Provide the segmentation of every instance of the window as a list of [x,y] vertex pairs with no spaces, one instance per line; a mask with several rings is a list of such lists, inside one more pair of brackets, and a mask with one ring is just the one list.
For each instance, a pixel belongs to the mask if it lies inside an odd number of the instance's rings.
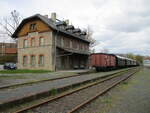
[[63,48],[64,44],[64,39],[65,38],[61,37],[61,45]]
[[72,40],[70,40],[70,48],[72,48]]
[[24,47],[27,47],[28,45],[27,39],[25,39],[23,43]]
[[77,43],[76,48],[78,51],[79,49],[79,41],[76,41],[76,45]]
[[27,64],[27,56],[23,56],[23,65],[26,66]]
[[44,65],[44,55],[40,55],[39,58],[39,65]]
[[36,30],[36,24],[34,23],[35,24],[30,24],[29,30],[34,31],[32,30]]
[[86,50],[89,50],[89,46],[87,44],[86,46]]
[[40,37],[39,40],[39,44],[40,46],[44,45],[45,41],[43,37]]
[[70,42],[68,38],[65,38],[65,47],[69,48],[68,47],[70,46]]
[[81,46],[81,50],[84,50],[84,46],[82,42]]
[[77,49],[77,41],[75,39],[73,42],[73,48],[76,49]]
[[35,45],[35,38],[31,38],[31,46],[34,47]]
[[82,42],[79,42],[79,50],[82,50]]
[[31,58],[31,65],[34,66],[35,64],[35,55],[32,55]]

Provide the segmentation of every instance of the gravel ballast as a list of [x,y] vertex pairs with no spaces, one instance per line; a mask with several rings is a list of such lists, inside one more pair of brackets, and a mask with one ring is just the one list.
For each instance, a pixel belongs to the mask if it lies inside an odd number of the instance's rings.
[[[103,73],[97,73],[89,74],[81,76],[76,76],[68,78],[61,79],[52,81],[40,82],[42,83],[27,85],[23,86],[14,88],[9,88],[0,90],[0,102],[3,103],[9,102],[11,100],[17,100],[21,98],[23,98],[30,95],[34,95],[40,92],[50,91],[50,90],[54,89],[58,89],[58,88],[67,86],[77,83],[81,83],[88,80],[95,79],[99,77],[106,76],[109,74],[112,74],[112,72],[107,72]],[[113,73],[119,72],[118,69],[117,71],[113,71]]]
[[150,113],[150,73],[150,69],[145,68],[141,70],[141,71],[134,75],[128,80],[122,83],[118,86],[109,91],[108,93],[101,97],[100,97],[96,100],[82,109],[77,113]]
[[[89,99],[94,96],[98,93],[102,91],[106,88],[112,84],[116,81],[120,80],[121,77],[122,79],[122,76],[118,76],[118,77],[112,79],[108,81],[106,81],[103,83],[99,84],[95,86],[90,87],[86,89],[82,90],[67,96],[63,98],[61,98],[55,101],[48,103],[50,104],[45,104],[41,106],[36,108],[29,112],[28,113],[32,112],[39,113],[67,113],[67,112],[75,107],[88,99]],[[124,77],[128,76],[126,75],[128,74],[123,74],[123,78]]]

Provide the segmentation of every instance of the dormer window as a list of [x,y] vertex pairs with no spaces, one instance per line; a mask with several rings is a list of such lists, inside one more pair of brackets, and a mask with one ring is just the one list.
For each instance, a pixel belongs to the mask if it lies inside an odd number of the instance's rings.
[[29,30],[32,31],[36,30],[36,24],[34,23],[35,24],[30,24]]

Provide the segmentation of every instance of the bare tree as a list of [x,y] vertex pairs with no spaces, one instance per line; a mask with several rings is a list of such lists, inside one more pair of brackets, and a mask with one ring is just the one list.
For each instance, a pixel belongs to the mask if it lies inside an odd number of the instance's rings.
[[86,30],[85,28],[86,33],[87,33],[86,37],[90,42],[90,51],[93,52],[95,51],[93,47],[95,47],[98,43],[93,37],[93,31],[89,25]]
[[0,22],[0,24],[1,28],[0,33],[1,38],[2,36],[6,36],[11,37],[14,32],[20,23],[22,19],[19,13],[20,12],[18,12],[15,10],[13,10],[10,14],[9,16],[5,17],[2,18]]

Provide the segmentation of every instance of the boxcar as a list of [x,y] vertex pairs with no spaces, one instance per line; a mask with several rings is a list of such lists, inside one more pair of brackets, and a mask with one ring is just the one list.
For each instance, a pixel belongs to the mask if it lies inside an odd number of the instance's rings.
[[97,71],[103,71],[112,69],[116,68],[116,59],[115,55],[111,54],[101,53],[95,53],[91,54],[91,66],[96,68]]
[[132,59],[128,58],[126,58],[126,67],[136,66],[134,65],[136,65],[136,61]]
[[136,60],[132,60],[132,66],[136,66]]
[[116,55],[116,64],[117,62],[116,66],[119,68],[124,68],[126,65],[126,61],[125,57],[123,57]]
[[126,59],[126,67],[130,67],[131,63],[131,62],[127,57]]

